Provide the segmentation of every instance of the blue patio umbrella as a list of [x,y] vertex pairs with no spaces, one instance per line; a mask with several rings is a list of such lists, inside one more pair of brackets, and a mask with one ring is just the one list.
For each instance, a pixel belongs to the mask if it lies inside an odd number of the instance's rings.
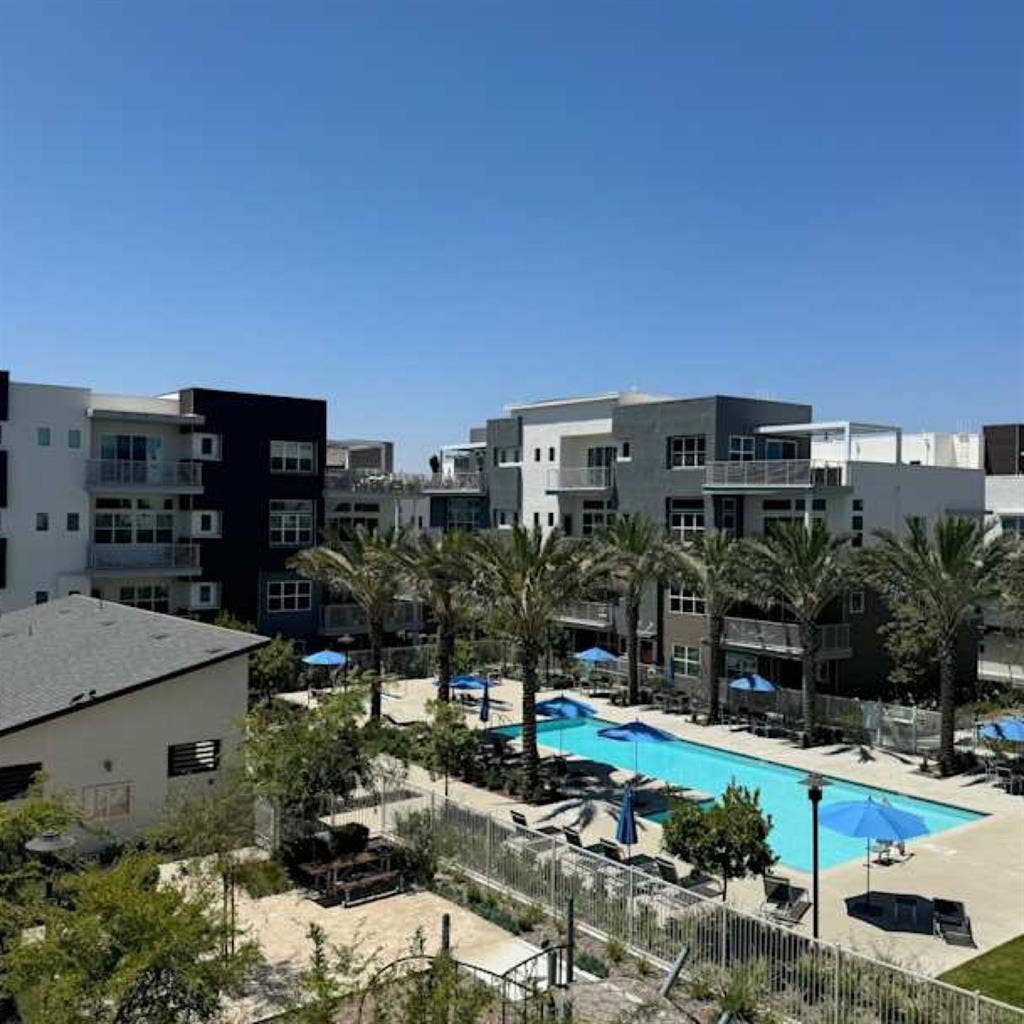
[[559,752],[562,753],[562,737],[563,721],[568,720],[596,717],[596,711],[590,704],[562,695],[561,696],[537,703],[535,710],[537,714],[546,717],[557,718],[559,722]]
[[[450,690],[465,691],[485,691],[489,689],[490,683],[487,679],[480,677],[469,675],[464,675],[456,677],[450,681],[448,685]],[[437,687],[441,686],[440,680],[434,680],[434,686]]]
[[489,685],[484,690],[479,709],[479,720],[483,723],[487,723],[490,718],[490,706]]
[[980,735],[985,739],[1017,744],[1024,744],[1024,719],[1008,717],[983,726],[980,731]]
[[599,730],[598,735],[603,738],[624,742],[630,742],[634,743],[635,772],[638,776],[638,749],[640,743],[658,743],[673,742],[676,738],[666,731],[655,728],[636,720],[625,725],[609,727]]
[[755,672],[738,677],[729,683],[729,689],[754,693],[774,693],[777,688],[775,684],[765,679]]
[[335,651],[325,649],[305,657],[301,660],[308,665],[332,668],[341,667],[347,664],[347,658],[345,655]]
[[627,846],[627,860],[630,856],[630,849],[638,840],[634,808],[634,797],[632,787],[627,785],[623,797],[618,819],[615,837],[617,843]]
[[847,836],[865,838],[867,846],[867,907],[871,907],[870,866],[870,845],[872,840],[884,840],[892,842],[900,842],[928,833],[928,826],[920,815],[905,811],[886,803],[879,803],[869,798],[865,800],[841,801],[821,806],[819,822],[831,830]]
[[618,660],[615,655],[599,647],[594,647],[575,654],[575,660],[590,664],[603,664],[616,662]]

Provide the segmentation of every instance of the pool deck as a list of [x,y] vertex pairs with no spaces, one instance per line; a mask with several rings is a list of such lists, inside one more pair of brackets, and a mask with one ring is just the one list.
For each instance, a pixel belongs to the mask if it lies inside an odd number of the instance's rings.
[[[730,726],[706,727],[653,709],[620,708],[603,699],[587,698],[602,719],[620,722],[637,718],[686,740],[796,768],[981,812],[989,816],[908,844],[909,860],[887,866],[871,865],[872,892],[961,900],[971,918],[977,948],[946,945],[938,936],[907,930],[889,931],[847,914],[845,899],[865,893],[865,865],[862,857],[821,872],[821,938],[930,974],[939,973],[1024,932],[1024,797],[1009,795],[979,777],[936,778],[920,774],[918,759],[882,751],[836,745],[803,750],[782,739],[761,737]],[[584,842],[613,837],[619,788],[632,773],[613,769],[607,781],[584,806],[576,799],[537,808],[525,806],[511,798],[458,782],[450,782],[450,797],[468,805],[506,817],[511,809],[523,810],[533,825],[580,825]],[[436,692],[428,680],[403,680],[384,703],[384,712],[399,722],[424,718],[424,705]],[[521,722],[521,685],[508,679],[493,692],[491,727]],[[729,902],[747,911],[758,912],[763,890],[759,878],[729,885]],[[641,819],[638,852],[660,852],[661,827]],[[410,772],[410,782],[439,791],[443,784],[415,766]],[[784,870],[794,882],[811,889],[810,873]],[[810,935],[811,913],[807,913],[797,930]],[[466,710],[471,727],[481,728],[474,710]],[[559,691],[543,691],[541,699]]]

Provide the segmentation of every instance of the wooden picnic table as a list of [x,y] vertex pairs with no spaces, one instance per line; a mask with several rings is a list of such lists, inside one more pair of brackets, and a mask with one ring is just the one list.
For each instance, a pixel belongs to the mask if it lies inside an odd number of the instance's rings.
[[375,838],[370,841],[364,850],[337,856],[329,861],[306,862],[299,865],[300,871],[310,879],[315,889],[328,897],[340,895],[346,907],[368,899],[398,891],[401,887],[401,873],[392,869],[393,847],[383,839]]

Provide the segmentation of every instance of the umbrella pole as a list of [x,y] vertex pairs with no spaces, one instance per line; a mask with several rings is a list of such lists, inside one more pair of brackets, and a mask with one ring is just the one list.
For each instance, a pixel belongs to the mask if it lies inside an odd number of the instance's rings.
[[871,839],[867,838],[866,842],[867,866],[867,905],[869,912],[872,906],[871,895],[871,884],[870,880],[871,864]]

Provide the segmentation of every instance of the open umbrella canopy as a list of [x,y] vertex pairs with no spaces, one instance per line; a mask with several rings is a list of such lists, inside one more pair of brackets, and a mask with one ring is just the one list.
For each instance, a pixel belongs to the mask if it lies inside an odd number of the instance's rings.
[[928,833],[928,827],[921,816],[892,806],[874,801],[870,797],[863,801],[843,801],[822,805],[820,812],[820,823],[826,827],[846,836],[898,842]]
[[308,665],[326,667],[341,667],[347,664],[347,656],[338,652],[325,649],[306,656],[301,660]]
[[634,799],[632,787],[626,786],[619,814],[615,838],[617,843],[629,847],[636,844],[638,840],[634,808]]
[[770,693],[775,692],[777,688],[775,684],[765,679],[756,673],[749,673],[732,680],[729,684],[729,688],[733,690],[757,693]]
[[[484,691],[488,690],[491,684],[488,680],[481,677],[470,675],[464,675],[456,677],[450,681],[448,685],[451,690],[466,691]],[[441,684],[439,680],[434,680],[434,686],[439,687]]]
[[596,710],[590,705],[584,702],[563,695],[558,697],[543,701],[538,703],[535,708],[537,714],[542,716],[563,719],[591,718],[596,716]]
[[1024,744],[1024,719],[1008,717],[984,726],[980,731],[982,737],[986,739],[1019,744]]
[[624,725],[609,727],[599,730],[598,735],[604,738],[620,741],[639,743],[653,743],[672,742],[676,738],[671,734],[636,720]]
[[618,660],[615,655],[599,647],[594,647],[575,654],[575,660],[591,664],[599,664],[616,662]]

